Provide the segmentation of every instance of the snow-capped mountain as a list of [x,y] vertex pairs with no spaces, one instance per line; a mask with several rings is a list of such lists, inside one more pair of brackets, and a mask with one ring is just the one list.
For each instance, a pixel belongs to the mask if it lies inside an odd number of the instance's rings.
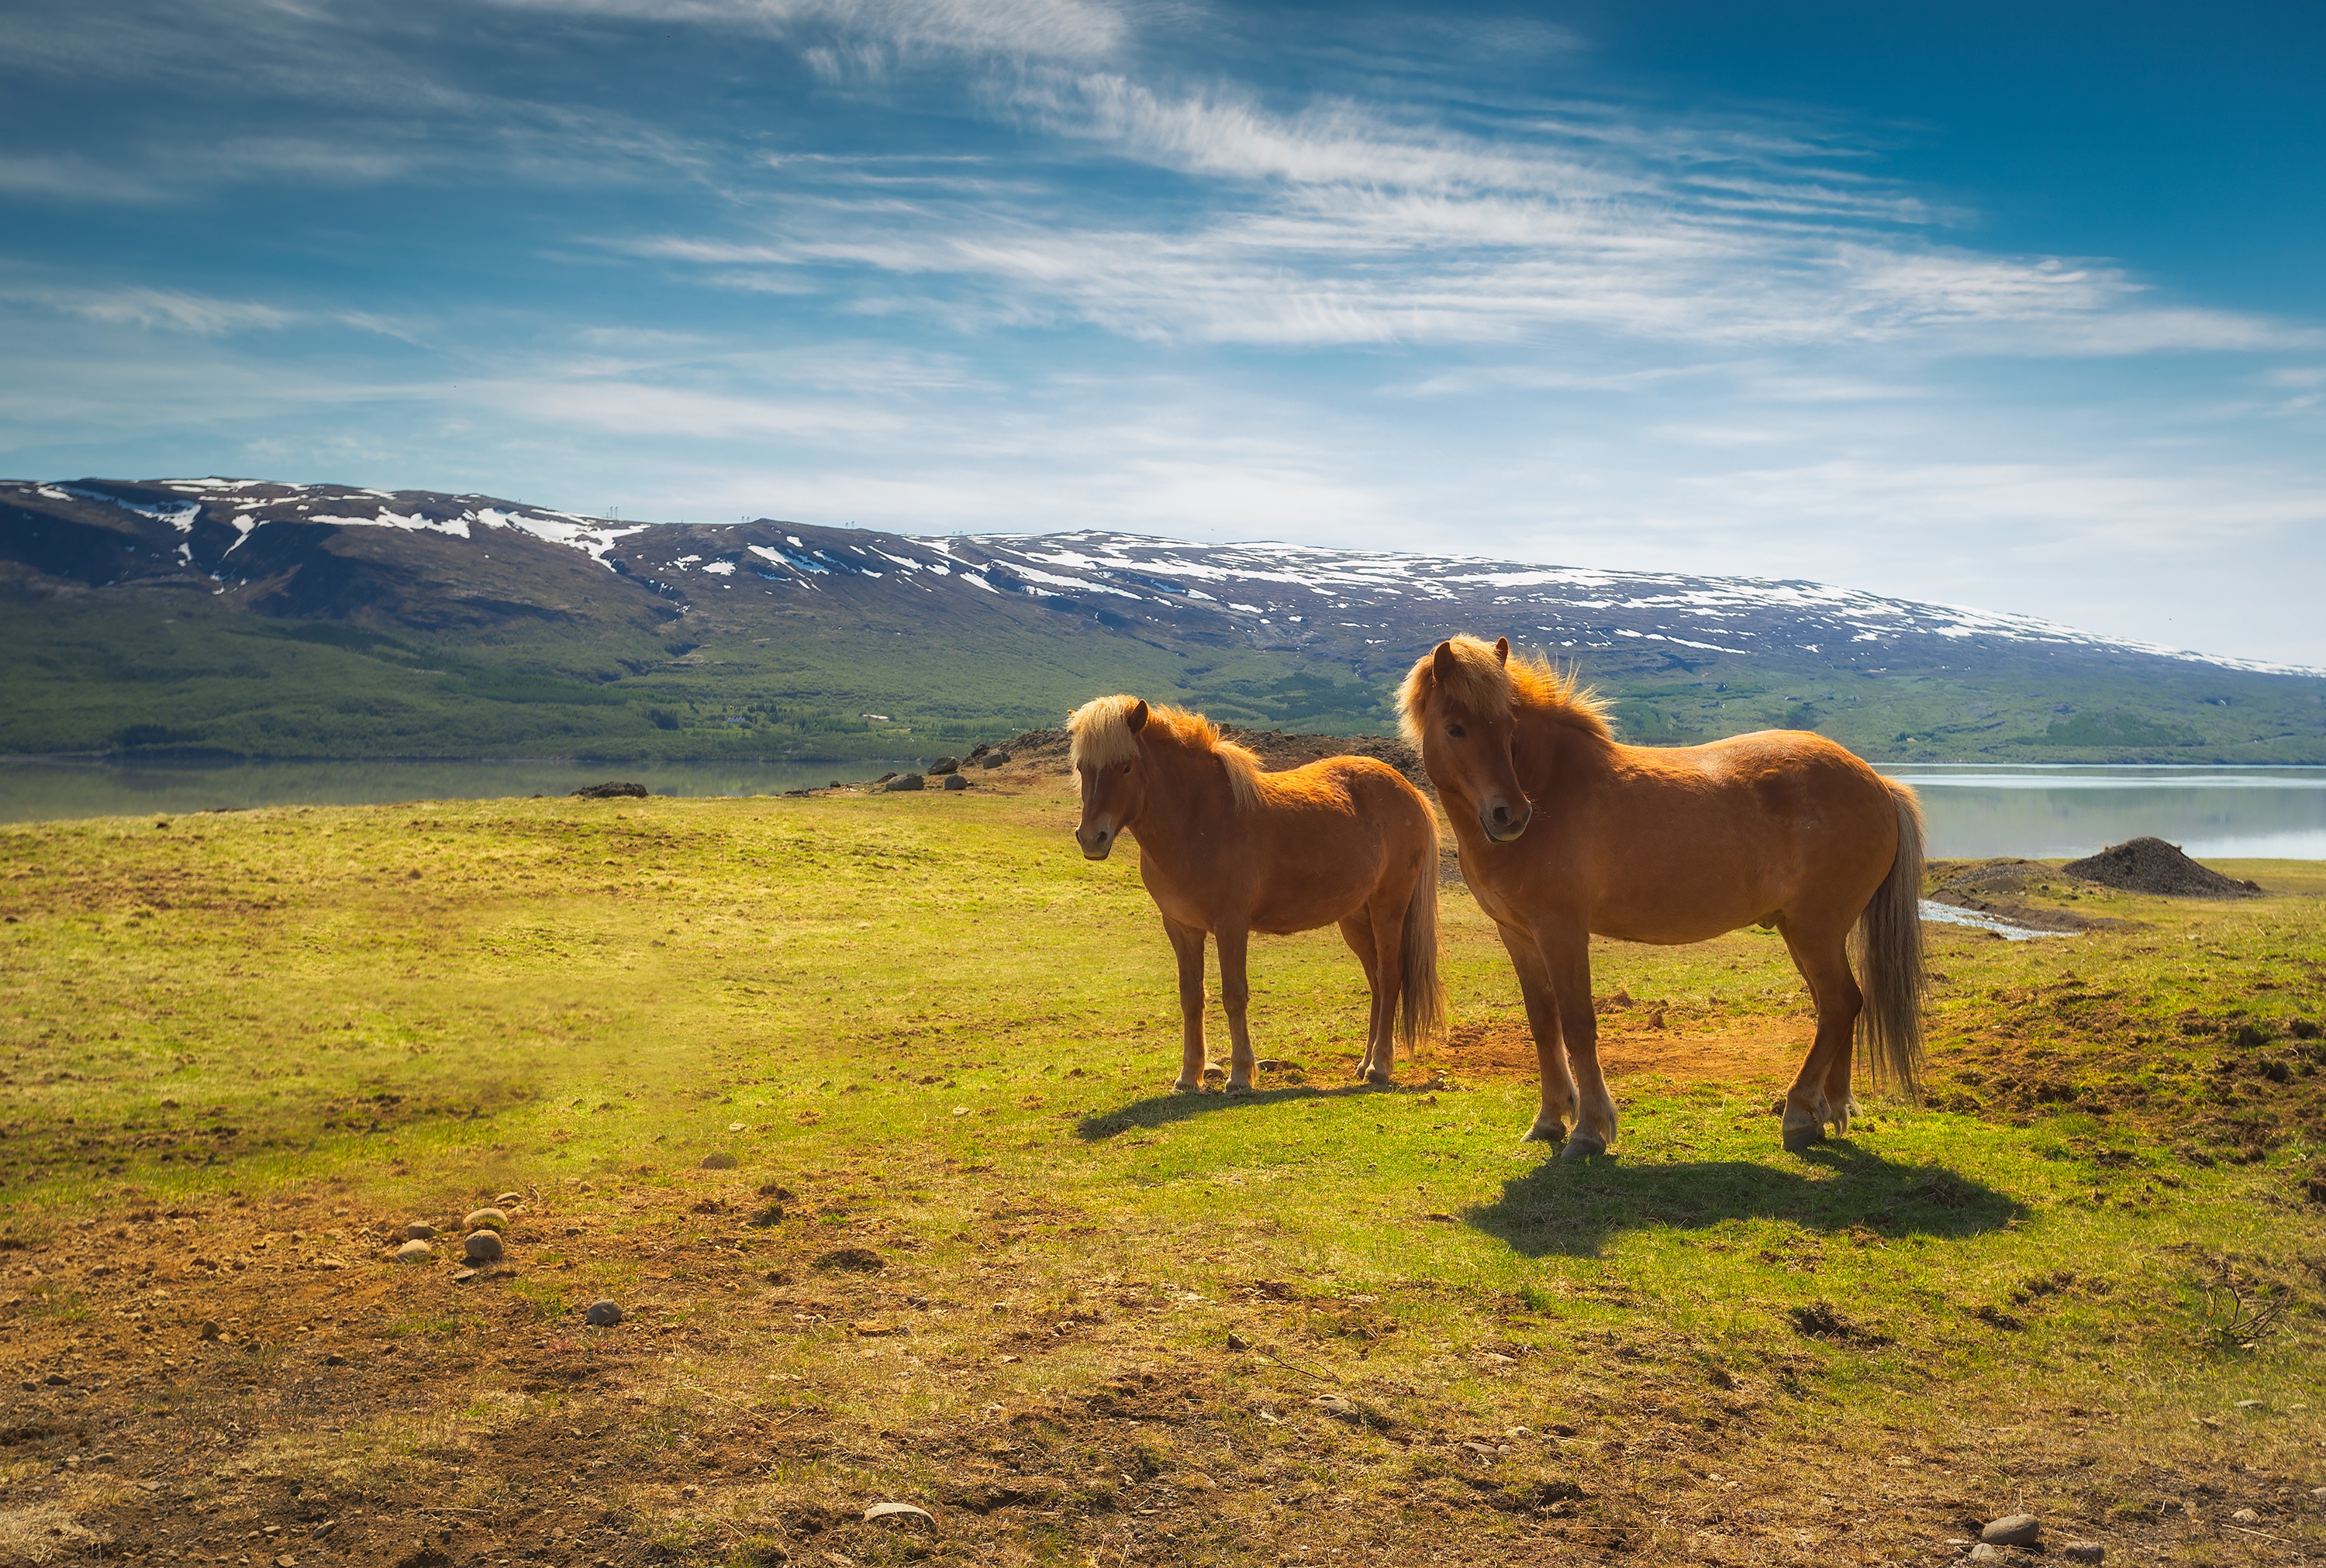
[[[982,648],[982,698],[1024,688],[1009,668],[1041,660],[1064,692],[1090,681],[1167,678],[1177,700],[1243,704],[1242,717],[1380,727],[1395,678],[1428,645],[1456,630],[1502,636],[1571,658],[1617,697],[1629,734],[1669,741],[1775,723],[1823,727],[1861,747],[1903,756],[1971,755],[2014,744],[2117,756],[2209,747],[2209,760],[2326,758],[2326,674],[2107,638],[2036,618],[1911,601],[1816,583],[1607,570],[1261,543],[1214,545],[1099,533],[920,537],[764,520],[728,524],[647,524],[535,507],[485,496],[197,478],[151,481],[0,482],[0,582],[37,596],[189,595],[270,618],[470,639],[472,645],[510,647],[518,635],[563,640],[552,666],[623,682],[716,640],[730,671],[795,648],[791,691],[833,694],[843,676],[876,711],[901,684],[968,712],[966,691],[945,697],[944,659],[906,682],[899,661],[932,648]],[[1305,690],[1298,700],[1267,696],[1288,682]]]
[[[336,535],[358,529],[461,542],[482,561],[496,543],[542,560],[541,545],[593,562],[675,607],[742,608],[736,596],[929,595],[966,604],[1010,598],[1121,623],[1344,655],[1363,663],[1371,648],[1410,659],[1418,643],[1462,628],[1558,649],[1655,655],[1683,667],[1719,655],[1791,666],[1810,663],[1876,671],[1909,664],[1959,665],[1983,651],[2169,659],[2249,672],[2301,675],[2321,673],[2104,637],[2032,617],[1904,600],[1810,582],[1633,572],[1263,543],[1209,545],[1107,533],[916,537],[761,520],[728,525],[642,524],[544,509],[479,496],[200,478],[0,485],[19,532],[44,515],[82,545],[75,559],[117,581],[198,574],[220,593],[265,586],[265,597],[304,598],[290,583]],[[51,550],[10,549],[19,561],[57,558]]]

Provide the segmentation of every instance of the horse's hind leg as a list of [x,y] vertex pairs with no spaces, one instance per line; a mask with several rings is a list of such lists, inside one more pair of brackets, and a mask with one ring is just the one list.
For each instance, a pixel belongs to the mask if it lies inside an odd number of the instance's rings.
[[1376,956],[1372,978],[1373,1001],[1367,1080],[1377,1084],[1392,1084],[1396,1056],[1396,1021],[1404,976],[1403,951],[1405,897],[1386,903],[1377,900],[1371,909],[1367,928]]
[[1384,1005],[1382,979],[1382,961],[1369,915],[1363,910],[1337,923],[1345,942],[1361,962],[1367,981],[1371,1000],[1364,1053],[1354,1075],[1359,1081],[1388,1081],[1388,1070],[1379,1062],[1381,1043],[1391,1027],[1392,1012]]
[[1222,997],[1232,1041],[1232,1055],[1227,1090],[1233,1093],[1249,1093],[1252,1089],[1257,1059],[1250,1041],[1247,1021],[1249,989],[1247,973],[1248,932],[1223,927],[1215,932],[1222,978]]
[[1811,991],[1818,1018],[1814,1043],[1787,1097],[1782,1123],[1783,1146],[1794,1153],[1824,1140],[1828,1123],[1846,1133],[1851,1103],[1848,1089],[1856,1023],[1863,1003],[1862,994],[1848,967],[1845,932],[1809,933],[1786,923],[1782,928],[1793,960]]
[[1576,1102],[1575,1086],[1567,1063],[1558,1015],[1547,970],[1532,938],[1524,932],[1500,925],[1499,933],[1513,964],[1538,1055],[1540,1077],[1540,1105],[1537,1118],[1522,1141],[1564,1142]]
[[1204,1032],[1205,933],[1200,929],[1181,925],[1166,918],[1165,924],[1177,960],[1177,990],[1182,1019],[1183,1047],[1182,1068],[1174,1090],[1184,1093],[1201,1092],[1206,1062],[1206,1053]]

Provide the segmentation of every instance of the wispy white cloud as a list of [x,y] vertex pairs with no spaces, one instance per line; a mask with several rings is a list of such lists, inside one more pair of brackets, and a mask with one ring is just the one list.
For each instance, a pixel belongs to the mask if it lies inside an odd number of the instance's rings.
[[1028,60],[1089,61],[1103,59],[1122,45],[1130,29],[1123,8],[1090,0],[498,0],[504,5],[536,10],[755,32],[800,41],[826,75],[843,75],[851,68],[882,70],[899,55],[949,53]]
[[1950,241],[1912,194],[1850,167],[1849,153],[1770,127],[1675,125],[1614,135],[1597,112],[1535,115],[1525,132],[1484,136],[1342,100],[1280,113],[1232,89],[1162,92],[1114,73],[1015,72],[991,94],[996,110],[1101,153],[1184,175],[1195,186],[1142,222],[1078,218],[1061,193],[960,182],[914,190],[889,170],[876,191],[844,166],[800,172],[799,184],[772,192],[774,237],[668,235],[625,243],[634,254],[705,265],[704,281],[731,287],[798,291],[808,270],[887,276],[907,286],[878,296],[879,310],[923,309],[961,326],[1087,323],[1132,339],[1279,346],[1538,343],[1582,330],[1727,348],[1912,340],[1966,351],[2077,356],[2284,347],[2303,334],[2251,314],[2158,304],[2121,268],[2100,263],[1988,255]]

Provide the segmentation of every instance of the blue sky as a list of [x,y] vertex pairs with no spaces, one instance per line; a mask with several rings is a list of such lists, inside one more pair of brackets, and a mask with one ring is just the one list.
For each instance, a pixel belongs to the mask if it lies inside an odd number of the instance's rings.
[[2209,652],[2326,664],[2326,11],[2309,5],[1619,3],[1513,8],[1127,6],[1099,0],[208,0],[0,5],[0,470],[21,478],[209,473],[489,492],[555,506],[696,522],[756,515],[928,532],[1099,526],[1186,537],[1450,550],[1561,563],[1788,576],[2029,614]]

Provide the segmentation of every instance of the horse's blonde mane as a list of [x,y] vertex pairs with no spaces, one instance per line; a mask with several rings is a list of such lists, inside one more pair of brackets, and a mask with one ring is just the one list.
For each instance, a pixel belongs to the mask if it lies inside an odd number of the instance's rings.
[[1255,754],[1222,738],[1216,726],[1204,715],[1166,706],[1150,706],[1145,725],[1134,733],[1127,719],[1140,700],[1130,694],[1094,698],[1073,712],[1066,720],[1071,740],[1070,765],[1078,782],[1082,766],[1103,767],[1134,760],[1143,746],[1163,745],[1194,754],[1215,756],[1223,766],[1233,798],[1239,809],[1255,809],[1260,803],[1261,767]]
[[[1448,639],[1455,667],[1446,682],[1445,696],[1454,706],[1475,714],[1495,715],[1523,709],[1606,740],[1614,738],[1605,700],[1582,684],[1577,670],[1561,670],[1542,654],[1512,653],[1506,663],[1498,657],[1493,645],[1465,633]],[[1418,750],[1421,744],[1421,716],[1438,684],[1435,648],[1414,664],[1400,692],[1400,732]]]

